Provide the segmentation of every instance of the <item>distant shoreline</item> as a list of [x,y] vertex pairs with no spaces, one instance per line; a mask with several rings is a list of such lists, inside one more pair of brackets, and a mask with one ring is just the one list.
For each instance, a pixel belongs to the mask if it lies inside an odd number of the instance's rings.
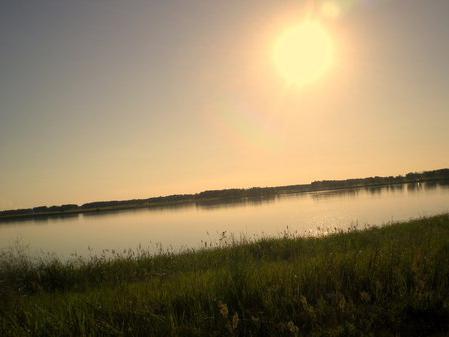
[[309,184],[292,185],[273,187],[256,187],[245,189],[233,189],[213,190],[192,194],[173,195],[156,197],[145,199],[138,199],[118,201],[105,201],[93,202],[81,205],[72,204],[57,206],[42,206],[33,208],[12,210],[0,211],[0,221],[27,218],[37,218],[47,216],[70,215],[97,212],[116,211],[157,207],[166,208],[181,205],[248,199],[254,200],[267,198],[285,194],[338,190],[355,188],[376,187],[424,182],[449,181],[449,169],[439,169],[441,170],[428,171],[417,173],[409,173],[403,176],[374,177],[340,180],[332,180],[316,181]]

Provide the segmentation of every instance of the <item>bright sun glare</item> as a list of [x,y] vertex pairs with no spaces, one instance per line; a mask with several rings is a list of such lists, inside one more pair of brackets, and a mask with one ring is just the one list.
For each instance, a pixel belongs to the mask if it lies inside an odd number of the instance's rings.
[[274,59],[275,65],[280,74],[290,85],[303,86],[315,81],[319,79],[331,67],[333,56],[333,48],[331,39],[328,33],[320,23],[313,21],[306,21],[283,32],[276,42],[274,50]]

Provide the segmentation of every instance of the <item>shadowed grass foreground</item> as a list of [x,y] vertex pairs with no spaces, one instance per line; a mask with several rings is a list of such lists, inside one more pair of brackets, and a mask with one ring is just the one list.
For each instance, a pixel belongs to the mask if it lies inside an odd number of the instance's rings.
[[67,262],[55,260],[31,261],[21,252],[6,251],[0,258],[0,336],[277,336],[445,336],[449,331],[449,215],[443,215],[383,227],[332,234],[321,238],[297,238],[287,235],[283,238],[259,240],[255,242],[231,241],[221,247],[177,254],[168,253],[152,256],[142,251],[115,254],[114,258],[102,256],[86,261],[80,259]]

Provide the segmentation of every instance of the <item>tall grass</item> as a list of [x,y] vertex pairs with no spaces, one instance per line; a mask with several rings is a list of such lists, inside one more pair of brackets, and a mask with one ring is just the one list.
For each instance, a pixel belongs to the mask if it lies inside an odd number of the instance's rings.
[[242,240],[224,239],[218,247],[175,254],[167,251],[155,256],[141,250],[120,252],[84,260],[79,258],[63,263],[54,257],[32,262],[21,250],[4,252],[0,259],[0,335],[5,336],[443,336],[449,333],[449,215],[443,215],[383,227],[334,233],[324,237],[299,238],[289,235],[277,239]]

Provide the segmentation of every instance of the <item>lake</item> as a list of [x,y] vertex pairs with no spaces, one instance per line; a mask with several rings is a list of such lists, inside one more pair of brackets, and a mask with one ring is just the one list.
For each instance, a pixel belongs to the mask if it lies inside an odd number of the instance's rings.
[[219,203],[188,204],[174,207],[138,209],[105,213],[90,213],[67,216],[17,220],[0,223],[0,249],[6,249],[18,242],[28,247],[28,253],[35,256],[50,252],[64,259],[68,258],[75,252],[82,257],[100,253],[105,249],[120,250],[141,247],[157,252],[160,248],[176,250],[187,248],[197,248],[211,242],[216,243],[223,234],[227,237],[233,235],[237,238],[243,235],[249,237],[272,236],[281,235],[285,230],[303,235],[322,233],[330,228],[346,229],[351,226],[382,225],[401,220],[449,212],[449,183],[417,183],[377,187],[314,192],[298,194],[285,194],[263,199],[232,200]]

